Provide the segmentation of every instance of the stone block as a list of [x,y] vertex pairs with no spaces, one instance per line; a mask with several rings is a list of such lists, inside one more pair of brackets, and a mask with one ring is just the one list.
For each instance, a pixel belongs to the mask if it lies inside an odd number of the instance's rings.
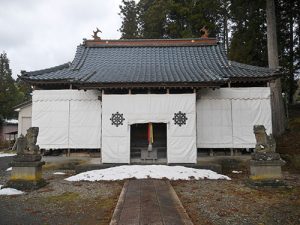
[[34,162],[41,161],[42,158],[40,154],[20,154],[18,155],[17,155],[13,157],[13,161],[18,162]]
[[42,179],[42,165],[44,165],[44,162],[38,162],[34,163],[30,162],[23,162],[17,163],[19,162],[15,162],[11,163],[12,167],[11,178],[9,179],[13,180],[17,180],[22,179],[20,180],[37,181],[41,179]]
[[11,176],[9,182],[8,180],[7,186],[10,187],[22,190],[30,190],[37,189],[45,185],[46,185],[46,183],[42,177],[42,165],[46,164],[44,163],[46,162],[17,162],[13,161],[13,162],[9,164],[12,166]]
[[280,154],[275,152],[256,152],[251,154],[251,158],[254,160],[261,161],[261,160],[268,161],[276,161],[281,159]]
[[253,180],[268,180],[281,179],[282,177],[282,173],[281,166],[282,166],[286,163],[282,160],[271,160],[267,161],[263,160],[259,161],[255,160],[250,160],[250,179]]

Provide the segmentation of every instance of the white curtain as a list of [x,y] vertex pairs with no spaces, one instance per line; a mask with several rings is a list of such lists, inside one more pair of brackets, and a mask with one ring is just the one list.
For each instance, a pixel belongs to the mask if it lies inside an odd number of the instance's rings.
[[268,134],[272,131],[271,116],[270,91],[269,87],[263,87],[261,88],[222,88],[214,90],[208,89],[202,90],[198,93],[197,104],[197,148],[251,148],[255,147],[255,137],[253,131],[253,125],[265,125]]
[[[102,122],[103,126],[102,135],[102,163],[130,163],[130,125],[137,123],[147,123],[151,122],[156,123],[167,123],[167,159],[168,163],[196,163],[196,126],[195,107],[196,103],[195,94],[178,94],[174,95],[168,94],[159,95],[151,94],[143,94],[139,95],[103,95]],[[175,113],[179,113],[180,110],[187,117],[186,123],[181,126],[175,124],[173,119]],[[112,124],[111,117],[117,113],[123,114],[124,120],[122,125],[117,126]]]
[[59,90],[37,90],[33,92],[32,117],[32,125],[38,127],[39,127],[38,144],[41,148],[47,149],[52,148],[56,149],[61,148],[100,148],[101,136],[101,103],[97,97],[101,94],[97,91]]

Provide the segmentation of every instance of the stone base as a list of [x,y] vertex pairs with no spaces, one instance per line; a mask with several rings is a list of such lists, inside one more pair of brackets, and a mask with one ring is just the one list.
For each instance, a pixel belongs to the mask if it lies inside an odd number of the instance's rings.
[[260,161],[261,160],[268,161],[272,161],[281,160],[280,155],[279,153],[273,152],[256,152],[251,154],[251,158],[254,160]]
[[22,190],[28,190],[37,189],[41,187],[46,185],[46,183],[42,178],[42,167],[45,163],[46,162],[36,161],[27,162],[21,161],[14,161],[9,164],[12,166],[11,176],[10,179],[7,184],[7,186],[15,188]]
[[12,166],[11,179],[12,180],[21,180],[36,181],[42,179],[42,165],[46,164],[44,163],[46,162],[15,162],[13,161],[10,165]]
[[15,156],[14,155],[13,160],[15,162],[40,162],[42,157],[41,156],[40,154],[19,154]]
[[253,187],[270,187],[274,188],[281,187],[287,187],[287,186],[284,182],[283,180],[255,180],[249,179],[246,183],[248,186]]
[[20,190],[24,191],[29,190],[36,190],[47,185],[48,183],[43,179],[42,179],[35,181],[24,180],[18,179],[20,180],[9,180],[5,186],[6,187],[14,188]]
[[262,160],[258,161],[259,160],[250,160],[250,179],[254,181],[269,180],[271,180],[282,179],[282,175],[281,166],[282,166],[286,163],[282,160],[274,160],[266,161]]

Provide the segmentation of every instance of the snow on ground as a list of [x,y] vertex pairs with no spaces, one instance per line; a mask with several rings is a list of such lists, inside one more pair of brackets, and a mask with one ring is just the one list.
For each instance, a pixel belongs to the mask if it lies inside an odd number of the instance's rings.
[[57,175],[65,175],[65,173],[63,172],[55,172],[52,174]]
[[114,180],[120,180],[132,178],[141,179],[149,178],[160,179],[166,178],[170,180],[175,180],[212,179],[222,179],[231,180],[230,178],[224,175],[217,174],[217,173],[210,170],[189,168],[181,166],[152,165],[124,165],[126,166],[121,166],[104,169],[96,170],[89,171],[78,174],[65,179],[65,180],[70,181],[79,181],[83,180],[88,181],[96,181],[107,180],[105,181]]
[[11,171],[12,169],[12,167],[10,167],[5,170],[7,171]]
[[7,153],[0,153],[0,157],[7,157],[14,156],[17,154]]
[[25,193],[16,189],[10,188],[5,188],[1,189],[1,187],[4,185],[0,185],[0,195],[18,195],[23,194]]
[[14,124],[18,124],[18,120],[16,119],[11,119],[7,120],[6,118],[5,122],[7,123]]
[[238,171],[234,170],[231,172],[237,174],[242,173],[242,171]]

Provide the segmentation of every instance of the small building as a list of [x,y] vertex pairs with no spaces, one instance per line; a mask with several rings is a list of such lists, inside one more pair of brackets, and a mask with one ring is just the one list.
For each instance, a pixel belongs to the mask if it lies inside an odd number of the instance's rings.
[[34,87],[32,102],[32,125],[40,128],[38,143],[42,149],[101,149],[102,163],[133,163],[139,160],[172,163],[197,163],[197,149],[240,148],[255,148],[255,139],[253,132],[253,125],[260,124],[265,126],[268,133],[274,133],[272,122],[277,120],[274,116],[272,103],[273,93],[270,87],[274,80],[280,76],[280,71],[228,61],[224,46],[214,38],[192,39],[126,40],[86,40],[78,47],[73,61],[59,66],[31,72],[24,72],[20,78]]
[[27,132],[27,131],[32,125],[32,102],[30,101],[26,101],[14,107],[14,109],[17,113],[18,111],[18,138],[21,134],[25,136]]
[[12,143],[16,140],[18,129],[18,120],[12,119],[8,120],[4,120],[3,124],[0,127],[0,141],[8,141]]

